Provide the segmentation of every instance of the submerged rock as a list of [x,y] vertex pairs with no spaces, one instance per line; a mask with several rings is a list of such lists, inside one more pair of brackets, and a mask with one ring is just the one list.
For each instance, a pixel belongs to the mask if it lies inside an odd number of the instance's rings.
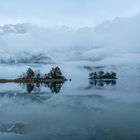
[[27,131],[28,125],[23,123],[17,123],[15,124],[0,124],[0,132],[3,133],[10,133],[23,134]]

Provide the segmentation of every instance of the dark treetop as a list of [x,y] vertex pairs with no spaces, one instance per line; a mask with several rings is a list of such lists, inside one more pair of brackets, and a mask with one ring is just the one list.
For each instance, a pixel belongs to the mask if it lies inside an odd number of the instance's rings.
[[100,71],[98,72],[93,72],[89,74],[89,78],[92,79],[117,79],[116,75],[117,76],[118,75],[114,72],[108,72]]

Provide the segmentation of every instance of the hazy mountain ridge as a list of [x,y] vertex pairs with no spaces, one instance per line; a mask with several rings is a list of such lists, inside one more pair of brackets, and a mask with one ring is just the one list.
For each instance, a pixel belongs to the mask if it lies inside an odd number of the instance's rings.
[[40,53],[36,54],[32,54],[25,52],[21,52],[18,54],[11,54],[13,55],[8,54],[1,56],[0,57],[0,64],[50,64],[54,63],[51,58],[50,59],[47,55],[46,57],[46,54]]
[[0,27],[0,35],[3,34],[8,34],[12,33],[23,34],[27,32],[30,28],[30,25],[32,24],[26,23],[20,23],[16,24],[15,25],[13,24],[5,24],[1,26]]

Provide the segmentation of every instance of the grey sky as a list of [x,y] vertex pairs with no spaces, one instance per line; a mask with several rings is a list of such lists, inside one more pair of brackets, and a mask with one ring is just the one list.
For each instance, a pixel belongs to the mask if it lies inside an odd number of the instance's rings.
[[74,27],[83,26],[93,26],[106,20],[111,20],[115,18],[116,17],[126,17],[133,16],[139,13],[140,13],[140,0],[0,0],[0,24],[8,23],[27,22],[35,23],[45,25],[65,25]]

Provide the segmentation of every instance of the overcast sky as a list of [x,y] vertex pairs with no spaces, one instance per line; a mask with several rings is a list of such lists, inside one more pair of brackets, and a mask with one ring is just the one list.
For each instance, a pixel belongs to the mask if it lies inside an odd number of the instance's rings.
[[136,15],[140,13],[140,0],[0,0],[0,24],[9,23],[25,22],[29,22],[44,25],[64,25],[74,27],[89,26],[93,26],[104,21],[113,19],[116,17],[127,17]]

